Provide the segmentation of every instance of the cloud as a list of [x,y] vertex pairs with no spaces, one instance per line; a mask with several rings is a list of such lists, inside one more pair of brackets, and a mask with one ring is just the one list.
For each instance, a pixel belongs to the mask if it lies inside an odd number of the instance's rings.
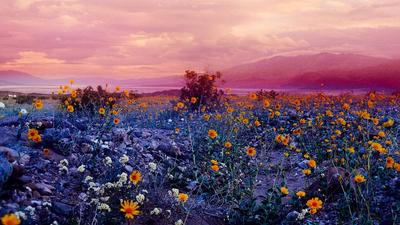
[[341,51],[392,57],[398,57],[400,50],[398,42],[400,25],[400,2],[393,0],[384,0],[380,1],[310,0],[299,1],[295,0],[268,1],[262,0],[198,0],[176,1],[144,0],[127,1],[121,0],[60,0],[56,1],[42,0],[9,0],[0,5],[0,10],[5,13],[0,14],[0,44],[2,48],[0,55],[0,68],[25,58],[20,53],[35,54],[36,60],[29,64],[21,63],[14,67],[28,72],[34,67],[37,74],[48,74],[48,64],[40,62],[52,59],[60,60],[58,68],[51,68],[56,75],[61,76],[111,73],[119,77],[161,75],[182,73],[186,68],[201,68],[220,69],[256,59],[281,54],[296,54],[304,52]]

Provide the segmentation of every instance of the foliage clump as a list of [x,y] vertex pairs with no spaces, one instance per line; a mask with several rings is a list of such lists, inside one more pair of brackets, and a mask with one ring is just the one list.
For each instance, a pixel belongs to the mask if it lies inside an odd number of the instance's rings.
[[181,90],[181,97],[180,95],[181,100],[190,101],[191,103],[191,110],[199,109],[202,106],[212,107],[218,105],[224,93],[222,90],[217,90],[217,82],[222,76],[221,72],[211,73],[207,72],[203,73],[199,73],[191,70],[186,70],[184,75],[185,81],[185,86]]

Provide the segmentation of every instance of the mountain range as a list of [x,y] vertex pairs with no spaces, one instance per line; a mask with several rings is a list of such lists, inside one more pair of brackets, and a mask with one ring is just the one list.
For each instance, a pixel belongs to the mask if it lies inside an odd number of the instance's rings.
[[[400,90],[400,59],[392,59],[354,54],[345,54],[319,53],[321,54],[290,56],[278,56],[264,59],[249,63],[243,64],[222,70],[223,78],[226,82],[222,87],[241,88],[290,89],[319,89],[323,88],[332,90],[341,89]],[[181,87],[183,84],[183,76],[173,76],[153,78],[119,80],[104,78],[97,78],[93,79],[93,77],[61,79],[44,79],[22,72],[21,71],[0,71],[0,85],[55,85],[66,84],[70,79],[74,79],[77,84],[84,85],[110,84],[128,87],[169,87]]]

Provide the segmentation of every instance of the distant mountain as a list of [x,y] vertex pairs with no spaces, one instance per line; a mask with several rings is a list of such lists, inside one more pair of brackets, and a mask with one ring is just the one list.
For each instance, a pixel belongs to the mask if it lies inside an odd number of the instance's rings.
[[222,71],[224,79],[227,81],[226,86],[239,87],[267,87],[278,88],[286,86],[288,81],[304,74],[309,73],[315,73],[325,71],[344,71],[355,70],[392,63],[393,60],[384,58],[375,57],[352,54],[343,54],[321,53],[320,54],[310,55],[288,56],[278,56],[249,63],[236,66]]
[[29,85],[33,84],[42,83],[44,82],[44,80],[24,72],[17,71],[11,70],[6,70],[4,71],[0,71],[0,85]]
[[249,63],[236,66],[222,71],[223,77],[226,82],[225,86],[229,87],[260,88],[320,88],[323,82],[325,88],[339,89],[344,88],[386,88],[395,89],[400,87],[395,79],[400,80],[399,60],[375,57],[353,54],[343,54],[321,53],[313,55],[285,56],[278,56]]
[[314,89],[323,87],[325,89],[372,89],[379,90],[383,89],[400,90],[400,60],[394,60],[391,62],[376,66],[359,69],[347,70],[331,70],[305,73],[297,76],[287,81],[285,87],[293,87],[309,89]]
[[174,88],[183,86],[183,81],[182,76],[152,77],[154,78],[142,78],[121,80],[105,78],[101,77],[92,77],[76,78],[71,76],[71,78],[55,79],[43,79],[30,74],[18,71],[7,70],[5,71],[0,71],[0,86],[5,85],[28,86],[36,86],[57,85],[61,85],[68,84],[71,79],[74,80],[76,85],[84,85],[82,86],[90,85],[94,86],[107,84],[112,85],[118,85],[122,87],[167,87]]

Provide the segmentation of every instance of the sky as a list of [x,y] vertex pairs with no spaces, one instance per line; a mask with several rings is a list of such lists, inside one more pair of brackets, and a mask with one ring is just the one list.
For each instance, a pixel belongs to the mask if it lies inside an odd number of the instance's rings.
[[346,52],[400,59],[400,0],[275,0],[91,0],[2,0],[0,4],[0,70],[18,70],[43,77],[60,78],[73,76],[102,76],[122,79],[165,76],[181,74],[187,69],[204,70],[220,70],[236,65],[276,55],[289,55],[310,54],[324,52]]

